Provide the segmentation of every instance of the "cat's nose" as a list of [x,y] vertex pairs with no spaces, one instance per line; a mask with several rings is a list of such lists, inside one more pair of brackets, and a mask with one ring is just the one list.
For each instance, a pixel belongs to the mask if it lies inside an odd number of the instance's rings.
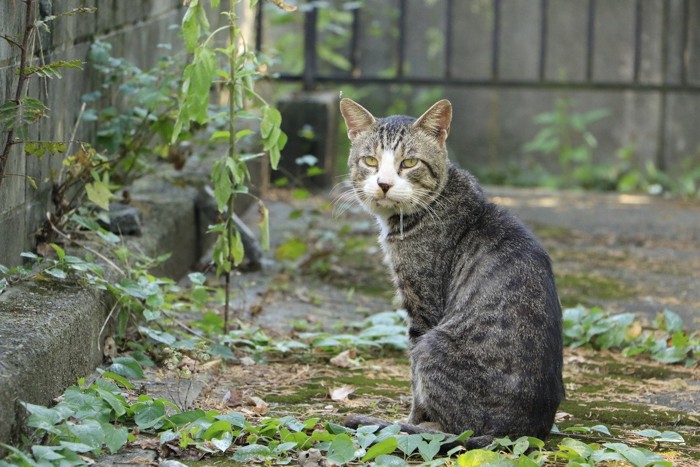
[[377,181],[379,186],[385,194],[389,191],[388,190],[394,185],[387,183]]

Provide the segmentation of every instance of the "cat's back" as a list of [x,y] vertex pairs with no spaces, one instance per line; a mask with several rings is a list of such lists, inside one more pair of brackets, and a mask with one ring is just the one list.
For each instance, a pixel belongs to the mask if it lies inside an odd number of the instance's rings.
[[448,232],[454,253],[448,272],[449,283],[445,289],[449,291],[445,306],[446,315],[468,311],[475,317],[478,312],[499,314],[501,320],[505,317],[514,320],[522,319],[552,328],[554,334],[560,329],[561,312],[549,256],[534,234],[513,214],[506,209],[487,200],[471,175],[457,169],[449,175],[454,178],[448,189],[455,192],[454,196],[461,196],[462,209],[452,216]]

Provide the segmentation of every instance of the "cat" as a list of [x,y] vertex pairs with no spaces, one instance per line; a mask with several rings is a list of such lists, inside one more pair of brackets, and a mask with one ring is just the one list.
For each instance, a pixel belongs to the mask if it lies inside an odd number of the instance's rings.
[[[453,110],[448,100],[440,100],[417,119],[403,115],[377,118],[356,102],[344,97],[339,103],[351,144],[348,162],[352,192],[361,205],[376,218],[379,228],[379,242],[403,307],[407,311],[412,393],[412,405],[407,423],[400,424],[403,431],[415,433],[436,431],[457,434],[470,430],[475,436],[467,440],[466,447],[484,447],[496,437],[532,436],[544,439],[550,432],[558,406],[564,396],[562,377],[562,316],[549,256],[523,223],[502,208],[488,201],[474,176],[449,161],[446,146]],[[350,427],[378,424],[385,427],[391,422],[361,415],[350,415],[345,422]]]

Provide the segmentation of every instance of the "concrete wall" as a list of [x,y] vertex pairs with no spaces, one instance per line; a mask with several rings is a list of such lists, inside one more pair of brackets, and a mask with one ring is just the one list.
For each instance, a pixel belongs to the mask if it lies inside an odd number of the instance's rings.
[[[179,24],[184,11],[181,0],[44,0],[36,2],[37,12],[55,15],[80,7],[95,7],[96,12],[60,18],[48,24],[51,31],[40,34],[40,41],[46,63],[58,60],[85,60],[90,44],[97,38],[112,43],[112,56],[126,58],[139,67],[146,68],[152,66],[163,51],[156,46],[160,43],[176,44],[178,29],[170,26]],[[44,218],[49,206],[51,195],[51,175],[61,168],[61,157],[27,158],[18,144],[11,153],[6,171],[8,175],[0,184],[0,264],[13,265],[18,263],[20,253],[35,247],[33,234]],[[50,117],[31,127],[29,139],[46,140],[68,140],[80,109],[80,96],[95,89],[93,73],[86,67],[85,71],[67,69],[63,73],[63,79],[41,80],[34,78],[30,81],[29,95],[43,101],[50,110]],[[19,50],[0,40],[0,103],[14,97]],[[1,32],[6,35],[21,34],[25,16],[24,2],[0,1]],[[82,124],[77,135],[77,139],[89,140],[92,129],[89,124]],[[34,177],[39,185],[38,191],[32,188],[24,176]],[[4,145],[4,132],[0,141]],[[38,63],[35,56],[33,64]]]

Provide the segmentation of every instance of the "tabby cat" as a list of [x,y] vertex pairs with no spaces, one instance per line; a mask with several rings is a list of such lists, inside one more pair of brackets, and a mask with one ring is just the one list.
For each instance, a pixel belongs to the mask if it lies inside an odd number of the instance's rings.
[[[349,163],[351,188],[362,206],[376,217],[380,232],[379,241],[403,306],[407,311],[413,400],[408,422],[400,425],[410,433],[435,431],[423,426],[436,426],[440,431],[457,434],[470,429],[475,433],[468,446],[484,446],[495,437],[548,436],[558,406],[564,395],[562,379],[562,333],[561,310],[548,255],[525,225],[502,208],[488,201],[474,177],[448,160],[446,142],[452,117],[452,105],[446,100],[439,101],[417,119],[406,116],[375,117],[358,103],[346,98],[339,103],[351,144]],[[347,418],[346,425],[390,424],[377,418],[353,415]]]

